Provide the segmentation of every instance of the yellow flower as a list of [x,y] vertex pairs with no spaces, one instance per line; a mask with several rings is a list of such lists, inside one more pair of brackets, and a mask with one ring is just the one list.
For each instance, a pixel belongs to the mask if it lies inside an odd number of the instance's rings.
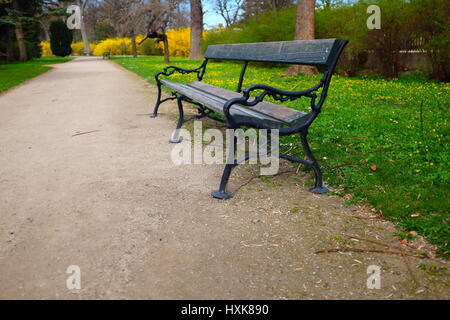
[[39,44],[39,45],[41,48],[41,55],[44,56],[51,56],[52,54],[52,52],[50,46],[50,42],[48,41],[41,41]]

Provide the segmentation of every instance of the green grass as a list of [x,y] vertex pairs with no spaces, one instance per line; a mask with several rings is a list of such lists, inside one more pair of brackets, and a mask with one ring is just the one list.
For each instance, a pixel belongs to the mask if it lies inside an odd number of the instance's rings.
[[[327,183],[333,186],[336,194],[352,193],[352,202],[365,202],[377,209],[387,218],[396,222],[405,231],[416,231],[438,246],[440,254],[449,257],[450,221],[448,191],[450,177],[448,145],[450,100],[450,84],[446,84],[411,78],[392,80],[372,77],[368,78],[349,78],[334,76],[322,113],[310,129],[310,139],[314,152],[321,162]],[[319,76],[309,77],[305,76],[289,77],[282,76],[285,68],[263,68],[249,65],[243,87],[256,83],[263,83],[289,90],[297,90],[311,86],[318,81]],[[233,63],[209,63],[204,82],[235,90],[241,66]],[[154,83],[153,75],[165,66],[161,57],[143,57],[136,59],[125,57],[113,57],[114,61]],[[288,137],[282,141],[284,150],[289,149],[291,154],[302,154],[296,137]],[[186,68],[197,67],[201,62],[174,57],[171,64]],[[307,110],[307,100],[285,103],[293,108]],[[181,82],[192,80],[190,76],[175,74],[170,77]]]
[[0,62],[0,92],[5,91],[29,79],[37,76],[51,69],[51,67],[47,64],[53,64],[62,63],[70,60],[70,58],[48,57],[42,57],[44,58],[35,59],[25,62],[3,63]]

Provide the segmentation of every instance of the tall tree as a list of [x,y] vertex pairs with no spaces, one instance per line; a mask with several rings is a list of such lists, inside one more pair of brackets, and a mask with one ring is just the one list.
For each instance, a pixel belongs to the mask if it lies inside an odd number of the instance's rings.
[[69,0],[42,0],[42,12],[36,16],[40,24],[42,30],[44,34],[44,39],[50,42],[50,26],[51,22],[57,20],[61,20],[61,17],[66,16],[67,13],[66,10]]
[[135,59],[137,57],[137,53],[136,34],[144,30],[144,2],[141,0],[128,0],[123,2],[122,1],[121,11],[118,18],[118,30],[122,35],[130,37],[132,42],[132,54]]
[[163,42],[164,46],[164,59],[165,63],[169,64],[169,49],[167,36],[166,31],[171,23],[173,19],[173,14],[177,5],[179,5],[179,0],[168,0],[164,1],[160,0],[148,0],[146,4],[143,7],[142,11],[144,19],[142,21],[144,27],[146,31],[146,36],[141,42],[145,41],[145,39],[150,38],[156,39],[159,42]]
[[81,16],[81,20],[80,29],[86,55],[90,56],[91,53],[90,48],[89,41],[87,33],[86,28],[84,21],[84,14],[87,3],[88,5],[89,0],[78,0],[78,4],[80,8]]
[[39,16],[42,10],[42,4],[43,0],[0,0],[0,25],[2,25],[2,34],[0,35],[0,39],[6,38],[7,44],[6,48],[8,60],[14,59],[11,49],[13,48],[9,32],[13,31],[19,53],[19,60],[24,61],[28,59],[39,55],[38,42],[38,33],[39,33],[37,16]]
[[191,36],[190,34],[191,44],[189,58],[192,59],[202,59],[202,45],[203,23],[203,10],[201,0],[190,0],[191,20]]
[[[297,9],[296,25],[295,40],[311,40],[315,38],[315,0],[298,0]],[[301,73],[308,75],[311,75],[317,73],[316,68],[311,66],[294,65],[289,68],[287,75],[295,75]]]
[[[18,21],[15,26],[15,32],[18,45],[19,49],[19,60],[22,61],[26,61],[27,59],[27,51],[25,43],[25,38],[22,23],[21,21]],[[12,3],[13,8],[17,13],[21,11],[19,0],[13,0]]]
[[[415,31],[413,32],[415,37],[421,40],[422,43],[421,48],[426,51],[431,63],[432,69],[432,77],[444,82],[450,82],[450,2],[447,0],[438,0],[432,1],[420,0],[416,0],[412,2],[414,12],[412,21]],[[387,22],[383,22],[383,30],[386,23]]]

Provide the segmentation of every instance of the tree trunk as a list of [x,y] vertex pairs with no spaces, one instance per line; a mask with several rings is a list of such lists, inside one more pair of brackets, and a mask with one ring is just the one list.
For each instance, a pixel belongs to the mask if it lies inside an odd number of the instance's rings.
[[84,22],[84,9],[88,1],[88,0],[83,1],[79,0],[78,3],[80,7],[80,11],[81,16],[80,27],[81,34],[84,46],[84,49],[87,56],[90,56],[91,52],[90,51],[90,47],[88,38]]
[[50,41],[49,24],[46,22],[40,21],[41,26],[43,31],[44,31],[44,37],[46,41]]
[[[298,0],[297,9],[296,33],[295,38],[297,40],[313,40],[315,36],[315,0]],[[294,65],[289,68],[286,74],[289,75],[296,75],[302,73],[308,75],[312,75],[317,73],[316,67],[310,66]]]
[[164,61],[167,65],[168,64],[170,63],[169,56],[169,49],[167,35],[164,34],[163,36],[164,52]]
[[81,18],[81,22],[80,29],[83,42],[84,46],[85,54],[88,56],[90,56],[90,47],[89,42],[86,31],[85,26],[83,20],[83,18]]
[[137,52],[136,37],[134,33],[131,36],[132,48],[132,52],[133,58],[137,58],[138,55]]
[[13,40],[12,30],[8,24],[7,27],[7,36],[6,52],[6,56],[7,62],[11,62],[15,61],[14,51]]
[[[25,43],[24,36],[23,28],[21,23],[17,23],[15,26],[15,32],[19,50],[19,60],[22,61],[26,61],[27,59],[27,51]],[[13,3],[13,9],[19,11],[20,11],[20,5],[18,0],[13,0],[12,5]]]
[[191,43],[189,59],[202,59],[202,44],[203,22],[203,12],[201,0],[190,0],[191,20],[191,32],[190,37]]

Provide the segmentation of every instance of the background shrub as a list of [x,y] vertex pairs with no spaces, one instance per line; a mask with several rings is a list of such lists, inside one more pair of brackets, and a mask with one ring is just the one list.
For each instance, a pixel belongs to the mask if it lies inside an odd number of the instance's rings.
[[[169,52],[170,56],[188,56],[190,48],[190,28],[182,28],[178,29],[173,29],[166,32],[168,40],[169,48]],[[163,52],[164,47],[163,42],[158,42],[157,45],[159,49]]]
[[263,12],[257,16],[249,18],[233,25],[228,28],[222,26],[218,28],[209,31],[205,36],[204,46],[205,50],[208,45],[218,44],[235,43],[255,42],[274,41],[291,40],[294,38],[295,28],[295,23],[296,11],[294,6],[283,10],[275,11]]
[[64,57],[70,55],[72,51],[71,46],[72,41],[73,37],[72,31],[67,28],[66,24],[62,21],[53,21],[50,26],[50,43],[51,49],[54,55]]
[[[77,41],[79,42],[74,42],[71,44],[72,52],[73,55],[84,55],[84,43],[81,41]],[[93,52],[96,46],[96,44],[90,43],[90,51]]]
[[[402,54],[411,50],[427,52],[432,68],[432,76],[436,79],[443,81],[450,81],[450,18],[450,0],[359,0],[349,3],[337,1],[330,7],[321,7],[316,9],[316,38],[349,38],[350,42],[340,59],[337,72],[350,76],[373,74],[381,75],[386,77],[397,78],[401,72],[405,71],[405,65],[401,58]],[[262,13],[239,22],[227,28],[221,27],[209,31],[205,38],[204,49],[211,44],[294,40],[296,7],[292,6],[283,10]],[[366,11],[369,5],[380,5],[382,17],[382,30],[368,30],[366,22],[369,16]],[[374,70],[367,70],[366,64],[370,56],[374,57],[370,64]]]
[[163,55],[163,51],[157,44],[155,40],[156,39],[146,39],[145,41],[138,46],[138,50],[139,54],[144,55],[150,55],[148,56],[155,55]]
[[450,1],[446,0],[436,0],[432,1],[426,0],[412,0],[412,16],[411,23],[415,26],[413,31],[415,38],[423,41],[421,48],[427,52],[432,66],[432,77],[441,81],[450,82]]
[[41,41],[39,44],[39,45],[41,49],[41,54],[43,57],[52,56],[53,54],[50,47],[50,42],[48,41]]
[[111,38],[100,41],[97,45],[94,50],[94,55],[101,56],[105,53],[109,53],[112,55],[122,55],[131,54],[131,39],[127,38]]

